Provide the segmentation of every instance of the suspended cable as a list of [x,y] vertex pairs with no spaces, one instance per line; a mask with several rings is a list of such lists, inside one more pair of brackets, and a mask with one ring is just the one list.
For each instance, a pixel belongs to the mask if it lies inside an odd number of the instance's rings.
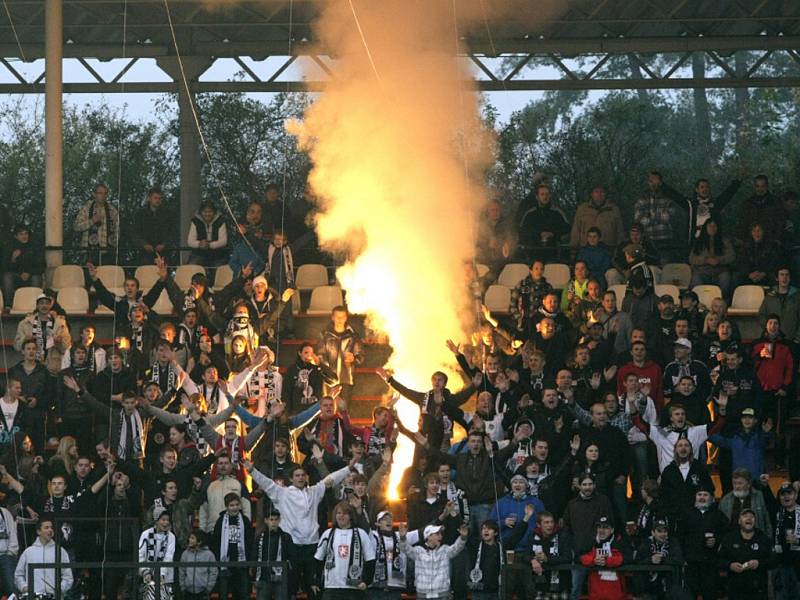
[[17,32],[14,21],[11,14],[9,7],[6,0],[2,0],[4,9],[10,24],[21,58],[23,62],[28,62],[23,49]]
[[377,80],[382,84],[382,81],[365,36],[359,19],[357,15],[353,0],[348,0],[349,5],[352,14],[364,48],[373,71]]

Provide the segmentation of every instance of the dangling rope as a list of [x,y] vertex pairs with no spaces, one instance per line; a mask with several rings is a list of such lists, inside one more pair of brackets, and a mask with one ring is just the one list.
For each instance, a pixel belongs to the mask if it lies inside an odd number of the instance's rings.
[[23,62],[28,62],[26,57],[19,37],[16,29],[15,24],[6,0],[2,0],[4,8],[12,30],[19,52],[21,58]]

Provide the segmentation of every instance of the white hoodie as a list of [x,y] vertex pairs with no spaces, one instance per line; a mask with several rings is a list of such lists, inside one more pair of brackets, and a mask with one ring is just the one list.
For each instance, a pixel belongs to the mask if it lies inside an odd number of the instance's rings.
[[[48,564],[54,564],[56,560],[56,543],[52,540],[45,546],[38,536],[33,544],[24,551],[19,560],[14,574],[15,584],[19,590],[28,589],[28,578],[27,565],[43,563]],[[29,590],[36,594],[53,594],[56,588],[56,573],[55,568],[36,568],[33,574],[33,590]],[[72,570],[68,568],[69,558],[65,549],[61,548],[61,562],[62,566],[60,588],[62,593],[70,590],[73,584]]]

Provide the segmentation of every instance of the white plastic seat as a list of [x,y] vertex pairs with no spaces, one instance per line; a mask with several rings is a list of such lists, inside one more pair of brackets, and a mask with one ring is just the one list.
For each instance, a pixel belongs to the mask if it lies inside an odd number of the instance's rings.
[[511,300],[511,289],[507,286],[500,284],[496,284],[489,286],[484,297],[484,303],[489,310],[494,313],[508,314]]
[[561,263],[551,263],[544,266],[544,277],[551,286],[556,289],[564,289],[567,285],[571,277],[570,269],[568,265]]
[[97,275],[105,287],[109,289],[114,288],[122,288],[126,277],[124,270],[122,267],[115,265],[105,265],[97,267]]
[[222,265],[216,269],[214,280],[213,290],[217,291],[221,290],[233,281],[233,272],[229,265]]
[[63,288],[74,287],[83,287],[85,284],[85,278],[83,268],[76,265],[61,265],[56,267],[52,275],[51,288],[55,290],[59,290]]
[[734,291],[731,305],[728,310],[729,316],[752,316],[757,315],[765,296],[764,290],[761,286],[753,285],[743,285],[737,287]]
[[333,286],[325,285],[316,287],[313,289],[307,314],[312,315],[328,315],[337,306],[344,305],[342,290],[339,286]]
[[184,290],[188,289],[191,285],[191,278],[197,273],[201,273],[205,275],[205,267],[198,265],[182,265],[177,268],[175,275],[175,282],[179,288],[179,289]]
[[680,291],[678,287],[674,285],[670,284],[656,284],[654,287],[656,298],[666,294],[670,295],[675,303],[675,304],[679,304],[680,298]]
[[42,288],[36,287],[21,287],[16,290],[12,302],[12,306],[10,312],[13,315],[19,315],[29,313],[36,309],[36,298],[43,292]]
[[[656,283],[662,283],[662,269],[657,266],[648,266],[651,272],[653,277],[653,281]],[[665,283],[670,283],[669,281]]]
[[58,303],[68,315],[77,315],[86,314],[89,309],[89,299],[87,290],[83,287],[76,287],[64,287],[59,290],[57,299]]
[[509,288],[515,288],[523,279],[529,275],[530,271],[529,266],[522,263],[509,263],[504,266],[499,275],[497,280],[497,284],[505,286]]
[[140,289],[143,291],[151,289],[159,279],[158,268],[156,265],[140,265],[135,272],[135,278],[139,281]]
[[691,289],[696,293],[700,304],[704,306],[709,309],[714,298],[722,297],[722,293],[720,287],[715,285],[698,285]]
[[680,289],[688,289],[691,284],[692,273],[690,265],[683,263],[668,263],[661,269],[660,282],[676,285]]
[[627,284],[616,284],[609,287],[609,291],[613,291],[616,295],[616,300],[617,310],[621,310],[622,308],[624,298],[626,294],[627,288]]
[[[99,303],[95,310],[95,315],[113,315],[113,311],[104,305]],[[122,297],[125,295],[123,287],[113,287],[111,288],[107,288],[110,293],[117,297]]]
[[167,316],[173,314],[173,306],[170,300],[166,290],[162,290],[162,291],[152,309],[157,315]]
[[295,279],[296,286],[298,290],[312,290],[315,288],[329,285],[329,281],[327,269],[323,264],[305,264],[298,267]]
[[481,263],[476,263],[475,266],[477,274],[479,278],[483,278],[489,271],[489,266]]

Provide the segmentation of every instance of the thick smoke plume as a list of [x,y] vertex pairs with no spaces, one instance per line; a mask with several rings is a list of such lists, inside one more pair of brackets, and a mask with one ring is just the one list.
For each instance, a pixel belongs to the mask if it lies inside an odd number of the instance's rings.
[[[390,363],[400,381],[419,390],[429,389],[431,372],[451,366],[453,359],[444,342],[464,330],[464,314],[474,314],[464,275],[464,263],[473,260],[476,213],[487,196],[479,183],[491,151],[481,129],[477,94],[464,83],[471,75],[456,57],[461,24],[481,16],[479,3],[406,0],[349,0],[324,3],[315,31],[317,41],[336,58],[335,76],[320,98],[309,108],[302,123],[291,125],[303,146],[309,150],[314,167],[309,181],[320,206],[315,225],[324,248],[346,254],[348,262],[336,272],[352,312],[368,314],[369,326],[386,334],[394,350]],[[410,442],[401,437],[391,479],[394,485],[411,459]],[[399,405],[401,418],[408,427],[416,430],[417,408],[407,403]],[[450,384],[457,389],[462,385],[456,377]]]

